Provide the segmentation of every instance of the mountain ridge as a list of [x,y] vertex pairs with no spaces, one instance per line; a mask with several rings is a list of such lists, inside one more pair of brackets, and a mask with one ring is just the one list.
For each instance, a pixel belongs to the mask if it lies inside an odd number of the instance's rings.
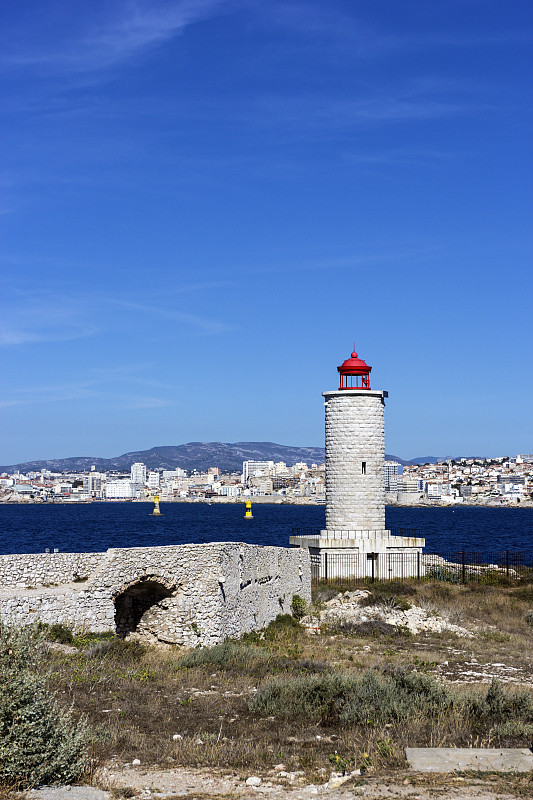
[[[218,466],[224,471],[241,471],[243,460],[262,460],[283,461],[291,466],[300,461],[311,463],[323,463],[325,459],[325,447],[295,447],[269,442],[190,442],[185,444],[158,446],[145,450],[133,451],[111,458],[84,456],[55,459],[42,459],[1,466],[0,471],[11,473],[17,471],[23,472],[47,469],[53,472],[73,472],[88,471],[93,465],[97,471],[125,471],[130,469],[132,463],[143,462],[150,469],[178,469],[206,471],[209,467]],[[394,460],[405,466],[421,463],[436,463],[440,457],[426,457],[409,460],[386,454],[386,460]]]

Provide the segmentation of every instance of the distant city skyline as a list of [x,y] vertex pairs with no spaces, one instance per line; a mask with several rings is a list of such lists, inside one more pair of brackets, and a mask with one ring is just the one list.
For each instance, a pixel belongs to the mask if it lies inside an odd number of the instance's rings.
[[3,289],[0,313],[1,427],[0,464],[93,455],[105,458],[170,442],[269,441],[299,446],[324,446],[322,392],[338,387],[336,369],[354,348],[372,366],[371,387],[387,390],[386,450],[408,460],[420,454],[513,454],[533,451],[531,343],[532,326],[532,68],[533,7],[524,0],[505,5],[497,0],[440,3],[289,0],[107,1],[24,0],[3,9]]

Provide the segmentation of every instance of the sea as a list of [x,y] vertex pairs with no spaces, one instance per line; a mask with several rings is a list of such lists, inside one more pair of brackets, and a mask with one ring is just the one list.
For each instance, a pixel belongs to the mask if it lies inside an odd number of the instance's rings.
[[[258,503],[253,505],[253,520],[244,519],[244,504],[194,503],[162,503],[160,517],[152,516],[153,503],[127,503],[95,502],[88,504],[56,504],[0,505],[0,554],[37,553],[56,548],[61,552],[97,552],[112,548],[156,546],[223,541],[239,541],[261,545],[288,546],[290,534],[294,528],[325,528],[325,506],[287,505]],[[457,507],[395,507],[386,508],[386,527],[399,533],[423,536],[426,540],[426,551],[444,555],[464,550],[471,552],[533,551],[533,508]]]

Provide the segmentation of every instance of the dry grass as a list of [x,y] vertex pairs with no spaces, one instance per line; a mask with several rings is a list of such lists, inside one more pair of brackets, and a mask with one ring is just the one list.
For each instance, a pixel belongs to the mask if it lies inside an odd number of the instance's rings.
[[[375,669],[380,674],[399,669],[431,677],[447,659],[499,662],[531,669],[531,628],[524,619],[533,606],[529,588],[482,587],[482,592],[458,585],[427,584],[378,588],[388,595],[406,598],[408,602],[432,608],[462,625],[479,627],[482,634],[468,641],[449,633],[402,637],[387,630],[367,635],[363,629],[310,637],[298,626],[287,621],[270,626],[264,638],[254,634],[237,644],[194,652],[184,659],[180,649],[160,650],[114,639],[98,643],[85,642],[76,652],[49,651],[41,667],[50,671],[50,684],[66,707],[73,703],[77,714],[86,714],[93,729],[91,764],[125,763],[139,757],[143,766],[208,766],[232,769],[269,769],[282,762],[288,770],[304,769],[309,778],[320,779],[333,767],[371,767],[379,771],[404,766],[404,746],[531,746],[533,718],[515,716],[516,726],[508,725],[509,714],[455,713],[453,709],[429,715],[421,708],[410,717],[339,723],[338,712],[320,718],[304,712],[282,715],[253,711],[253,700],[270,682],[306,681],[335,672],[355,679],[366,670]],[[452,691],[485,698],[488,686],[458,687]],[[315,599],[322,602],[338,590],[320,588]]]

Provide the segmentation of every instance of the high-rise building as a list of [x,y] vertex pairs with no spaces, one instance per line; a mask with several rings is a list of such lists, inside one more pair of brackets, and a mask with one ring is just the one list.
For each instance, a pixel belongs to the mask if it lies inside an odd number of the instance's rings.
[[248,479],[254,477],[268,477],[274,473],[275,469],[275,465],[273,461],[259,461],[249,460],[243,462],[243,483],[247,483]]
[[147,479],[147,486],[151,489],[159,488],[160,484],[160,476],[159,472],[152,471],[148,472]]
[[397,491],[398,482],[397,477],[403,472],[399,462],[391,461],[384,461],[384,475],[385,491]]
[[141,462],[137,462],[131,465],[131,482],[135,485],[140,486],[144,486],[146,483],[146,477],[147,473],[145,464]]

